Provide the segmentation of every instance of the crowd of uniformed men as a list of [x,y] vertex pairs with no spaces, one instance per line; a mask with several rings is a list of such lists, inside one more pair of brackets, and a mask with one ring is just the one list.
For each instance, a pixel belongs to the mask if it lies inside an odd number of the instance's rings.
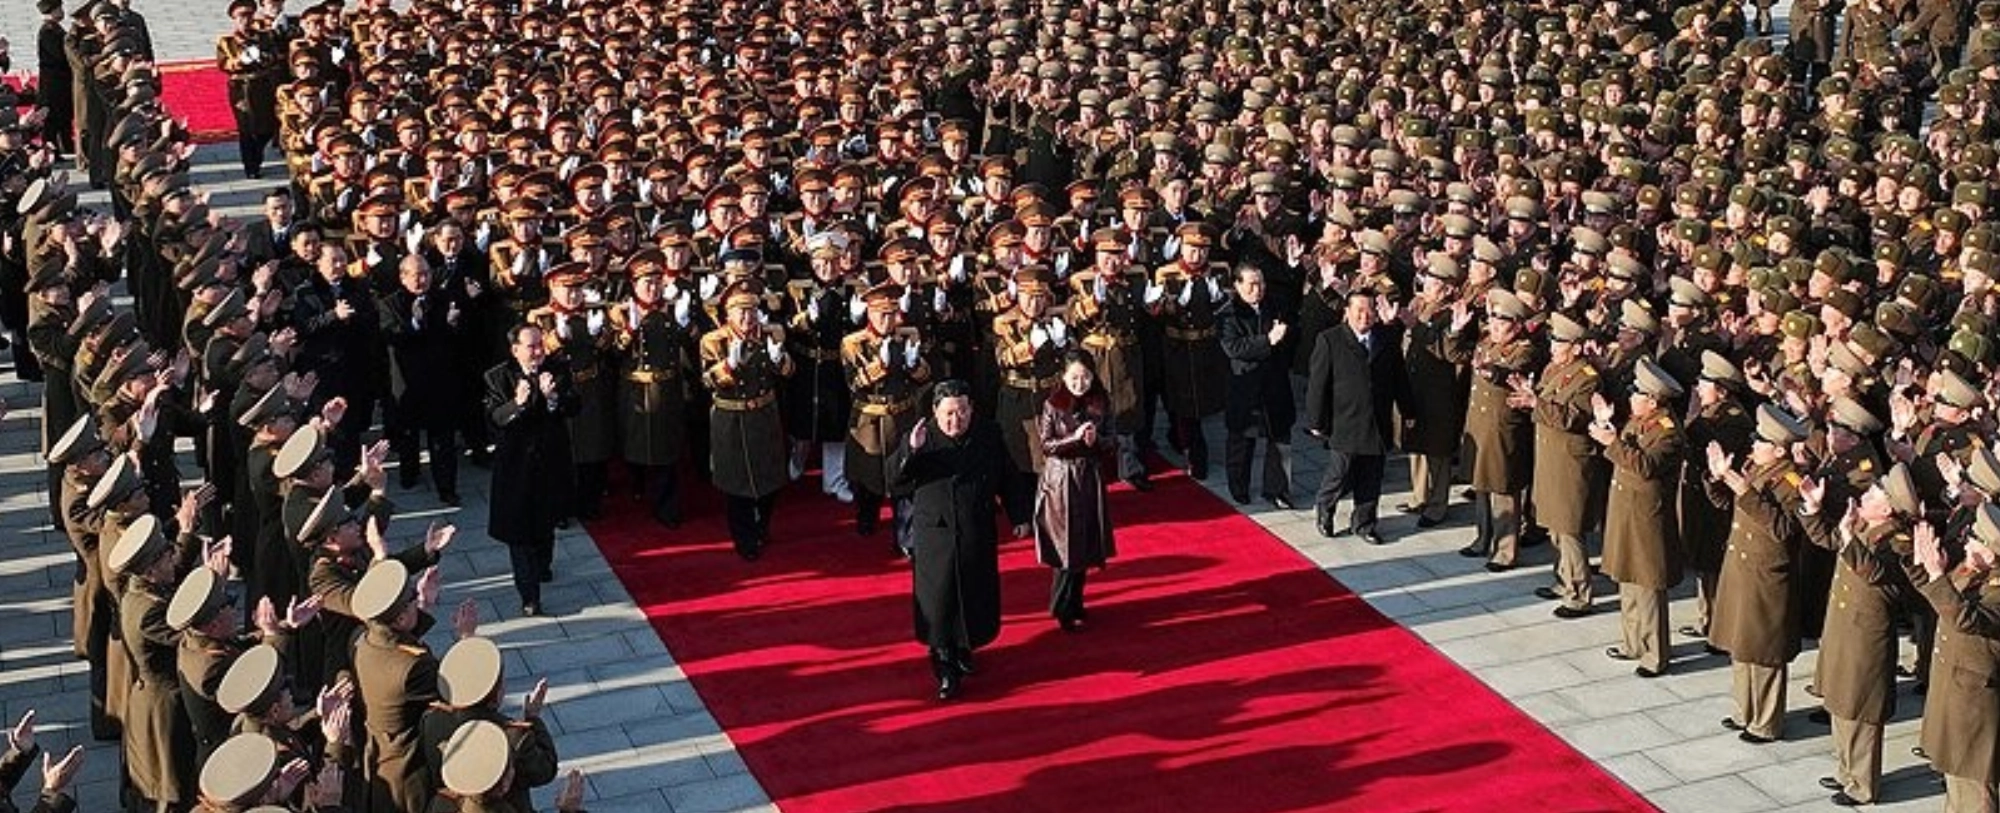
[[[45,0],[44,66],[53,34],[74,88],[45,71],[40,109],[0,105],[6,323],[32,350],[17,372],[41,378],[52,517],[77,548],[75,654],[91,660],[93,733],[123,740],[126,802],[162,809],[526,810],[525,789],[557,774],[536,691],[519,720],[501,714],[499,656],[461,609],[458,645],[440,659],[423,646],[448,527],[403,552],[386,551],[390,471],[456,505],[459,457],[494,468],[489,534],[509,545],[525,613],[537,614],[557,524],[597,516],[616,483],[671,528],[681,520],[682,468],[722,492],[738,554],[757,560],[787,484],[812,479],[872,534],[888,506],[896,543],[908,552],[907,503],[890,490],[883,461],[910,433],[932,382],[963,379],[1005,434],[1012,465],[1000,506],[1019,537],[1031,519],[1036,451],[1027,430],[1067,348],[1087,350],[1110,395],[1120,477],[1146,491],[1145,452],[1165,438],[1197,479],[1209,475],[1203,418],[1224,414],[1229,492],[1247,503],[1256,438],[1266,441],[1262,497],[1289,509],[1294,374],[1308,375],[1322,330],[1395,337],[1393,373],[1377,381],[1417,483],[1404,511],[1443,523],[1455,480],[1470,480],[1477,531],[1466,553],[1507,571],[1522,545],[1547,538],[1558,556],[1545,596],[1564,619],[1594,612],[1592,545],[1618,587],[1624,639],[1606,652],[1650,678],[1672,669],[1666,591],[1692,579],[1699,599],[1677,630],[1731,659],[1736,713],[1721,724],[1756,744],[1784,736],[1786,667],[1816,639],[1815,689],[1832,724],[1834,802],[1874,801],[1885,725],[1900,702],[1924,704],[1922,745],[1954,810],[1993,810],[2000,767],[2000,462],[1992,447],[2000,234],[1993,208],[2000,154],[2000,1],[1795,2],[1786,41],[1768,39],[1770,8],[1698,2],[965,0],[864,2],[361,2],[235,2],[218,47],[250,177],[275,145],[289,178],[247,223],[218,217],[188,179],[189,137],[163,109],[143,21],[118,2],[87,2],[64,33],[60,0]],[[183,492],[172,442],[192,437],[206,484]],[[110,191],[109,212],[78,208],[84,180]],[[1320,531],[1331,535],[1333,488],[1317,499]]]

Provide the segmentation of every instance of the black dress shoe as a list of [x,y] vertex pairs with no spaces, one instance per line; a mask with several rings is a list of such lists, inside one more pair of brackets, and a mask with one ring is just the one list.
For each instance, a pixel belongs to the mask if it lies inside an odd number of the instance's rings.
[[1424,517],[1417,520],[1416,527],[1420,529],[1427,529],[1439,526],[1445,523],[1443,519],[1435,519]]
[[958,676],[947,675],[940,678],[936,696],[939,701],[949,701],[959,693],[960,683]]
[[1487,551],[1480,546],[1476,545],[1469,545],[1459,549],[1458,555],[1469,558],[1483,558],[1489,555]]
[[1186,471],[1189,477],[1195,480],[1205,480],[1208,475],[1208,468],[1205,464],[1197,466],[1190,466]]
[[521,615],[524,617],[541,617],[543,614],[539,604],[529,603],[523,605],[521,609]]
[[1592,615],[1594,611],[1589,607],[1573,607],[1566,605],[1560,605],[1551,612],[1555,617],[1566,620],[1583,618]]
[[1058,618],[1059,627],[1065,632],[1072,633],[1079,631],[1082,627],[1081,622],[1075,619],[1069,618]]
[[1833,794],[1829,799],[1832,804],[1843,807],[1855,807],[1865,804],[1865,803],[1848,794],[1843,790]]
[[1830,725],[1831,721],[1830,713],[1824,708],[1818,708],[1808,713],[1807,718],[1810,722],[1821,725]]
[[1714,656],[1721,656],[1725,657],[1728,655],[1727,651],[1715,646],[1711,644],[1704,644],[1703,649],[1706,654]]
[[1911,753],[1920,759],[1928,760],[1928,755],[1924,748],[1920,745],[1910,747]]
[[1636,656],[1625,652],[1617,646],[1607,647],[1604,651],[1606,656],[1612,660],[1621,661],[1629,661],[1636,660]]
[[1699,627],[1692,625],[1685,625],[1678,628],[1677,633],[1685,637],[1700,639],[1706,638],[1706,631]]
[[1915,671],[1908,666],[1898,665],[1895,670],[1896,676],[1902,678],[1914,678],[1916,675]]
[[1328,522],[1317,522],[1316,529],[1323,538],[1331,539],[1341,535]]
[[1927,682],[1917,682],[1912,684],[1911,689],[1912,694],[1921,697],[1927,694]]
[[1553,587],[1547,586],[1536,587],[1533,593],[1536,597],[1546,600],[1559,600],[1561,597]]
[[1634,668],[1634,674],[1638,677],[1644,679],[1653,679],[1662,676],[1663,672],[1654,670],[1643,666],[1639,666]]
[[1726,730],[1735,731],[1744,731],[1744,725],[1730,717],[1725,717],[1720,722],[1721,727]]
[[976,674],[975,666],[970,654],[960,655],[953,657],[950,662],[953,669],[961,676]]
[[1843,786],[1841,782],[1834,777],[1828,776],[1826,777],[1821,777],[1817,780],[1820,787],[1829,790],[1842,790]]
[[1765,737],[1746,730],[1742,730],[1738,735],[1738,739],[1746,743],[1757,745],[1769,744],[1777,741],[1773,738]]
[[1289,497],[1280,495],[1271,497],[1270,500],[1271,505],[1275,508],[1288,511],[1297,510],[1297,506]]
[[1232,499],[1239,505],[1248,505],[1252,501],[1248,494],[1232,494]]
[[1400,513],[1405,514],[1410,514],[1419,512],[1423,507],[1419,505],[1410,503],[1401,503],[1396,506],[1396,510]]
[[1484,564],[1484,569],[1492,573],[1501,573],[1508,572],[1514,569],[1517,565],[1490,561]]
[[447,506],[456,507],[461,506],[462,501],[459,495],[454,491],[442,491],[439,496],[440,502]]
[[740,557],[747,562],[755,562],[761,558],[761,546],[756,546],[747,548],[738,551]]
[[1385,544],[1385,540],[1375,531],[1371,529],[1370,530],[1360,531],[1356,533],[1357,538],[1361,541],[1369,545],[1378,546]]

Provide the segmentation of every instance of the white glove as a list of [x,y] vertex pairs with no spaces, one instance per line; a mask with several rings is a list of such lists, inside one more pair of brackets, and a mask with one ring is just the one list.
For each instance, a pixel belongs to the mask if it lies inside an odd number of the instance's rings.
[[261,52],[258,46],[253,44],[245,47],[239,57],[239,62],[244,63],[253,63],[257,61],[261,58]]
[[1048,342],[1050,338],[1048,332],[1043,328],[1038,326],[1033,328],[1030,333],[1030,338],[1031,348],[1038,351],[1042,346]]
[[608,178],[601,184],[601,195],[607,200],[614,200],[617,198],[615,185]]
[[758,322],[760,326],[768,326],[770,321],[769,313],[760,308],[756,312]]
[[690,301],[683,290],[676,298],[676,302],[674,310],[674,317],[679,326],[686,328],[691,322],[691,312]]
[[719,280],[715,275],[704,276],[699,285],[699,292],[702,299],[707,300],[713,298],[719,285]]
[[920,343],[916,341],[909,341],[905,343],[903,355],[905,367],[911,369],[916,368],[920,360]]
[[885,367],[893,365],[892,358],[892,351],[889,340],[886,339],[879,343],[879,357],[881,362]]
[[567,317],[558,317],[556,320],[556,331],[559,337],[566,340],[571,336],[570,321]]
[[604,300],[603,292],[598,288],[584,288],[583,297],[586,304],[595,306],[603,304]]
[[603,310],[592,310],[587,317],[586,322],[589,333],[593,336],[601,335],[606,323],[605,315]]
[[522,277],[526,275],[527,253],[524,252],[517,253],[513,262],[511,269],[515,277]]
[[343,62],[347,56],[344,47],[336,46],[331,49],[331,61],[337,64]]
[[405,235],[405,241],[406,249],[412,253],[416,253],[420,247],[425,233],[422,224],[416,224],[409,229]]
[[1164,244],[1162,253],[1165,258],[1169,260],[1177,259],[1181,243],[1180,238],[1176,235],[1168,237]]
[[1067,277],[1070,265],[1071,256],[1069,252],[1063,252],[1057,256],[1053,265],[1055,275],[1060,278]]
[[638,182],[638,198],[643,201],[648,201],[652,200],[652,191],[654,184],[650,179],[641,178]]
[[732,370],[736,369],[741,365],[743,358],[743,342],[739,339],[732,338],[729,344],[727,357],[725,363],[728,369]]
[[869,230],[872,231],[879,229],[879,213],[875,211],[869,211],[865,220]]
[[1048,332],[1050,338],[1058,348],[1067,347],[1067,325],[1059,318],[1052,318]]
[[383,258],[378,249],[371,245],[369,250],[366,255],[366,265],[373,266],[380,264]]
[[1214,276],[1209,276],[1206,280],[1209,299],[1212,302],[1220,301],[1222,297],[1221,287],[1218,280]]
[[336,201],[336,208],[343,210],[352,208],[356,202],[356,198],[358,194],[358,189],[354,187],[350,187],[341,192]]
[[1160,286],[1152,282],[1148,282],[1145,287],[1143,294],[1143,303],[1149,306],[1157,303],[1164,295],[1164,289]]
[[813,296],[809,300],[805,313],[807,320],[809,324],[816,324],[820,317],[820,308],[818,302],[819,296]]
[[633,126],[638,127],[642,125],[644,121],[644,111],[638,107],[631,111],[630,121]]
[[949,267],[950,278],[955,282],[962,283],[966,281],[968,277],[964,255],[960,254],[954,256]]
[[1139,239],[1135,237],[1128,246],[1127,254],[1129,259],[1136,262],[1143,258],[1143,244]]
[[1193,294],[1197,285],[1190,280],[1184,287],[1177,299],[1178,303],[1182,306],[1186,306],[1191,302]]
[[784,351],[782,343],[774,339],[768,339],[766,348],[769,359],[774,364],[781,364],[784,358]]
[[1093,284],[1093,296],[1096,302],[1101,303],[1105,302],[1108,292],[1107,285],[1105,281],[1105,272],[1100,272],[1094,277]]
[[849,310],[850,320],[858,323],[862,320],[866,310],[865,302],[857,295],[850,297],[848,309]]
[[934,288],[932,300],[933,310],[942,312],[948,309],[948,303],[947,296],[943,288]]
[[907,313],[910,311],[913,299],[910,289],[906,288],[898,300],[898,306],[900,311]]
[[488,250],[492,231],[492,226],[490,222],[483,222],[475,233],[476,243],[477,247],[482,251]]
[[690,219],[690,224],[693,229],[698,231],[704,228],[708,224],[708,219],[704,211],[696,211]]

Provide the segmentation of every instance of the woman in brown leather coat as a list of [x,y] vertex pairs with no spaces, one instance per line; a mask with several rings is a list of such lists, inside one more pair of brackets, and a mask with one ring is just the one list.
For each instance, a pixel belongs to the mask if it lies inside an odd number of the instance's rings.
[[1044,459],[1035,506],[1034,531],[1040,562],[1055,569],[1050,611],[1065,631],[1076,631],[1084,621],[1083,593],[1087,568],[1103,565],[1115,552],[1112,529],[1107,510],[1103,460],[1116,448],[1113,433],[1106,431],[1110,401],[1096,379],[1090,356],[1074,349],[1064,355],[1060,381],[1045,400],[1038,422],[1040,450]]

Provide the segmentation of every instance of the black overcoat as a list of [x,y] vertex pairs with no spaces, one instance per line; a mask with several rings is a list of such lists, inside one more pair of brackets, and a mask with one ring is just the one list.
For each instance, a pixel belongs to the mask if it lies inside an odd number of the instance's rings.
[[[546,362],[542,368],[556,376],[556,395],[553,406],[518,364],[511,361],[493,367],[486,375],[486,411],[495,433],[488,535],[508,545],[529,544],[549,537],[558,521],[570,516],[574,493],[574,466],[571,455],[568,421],[581,407],[567,371],[559,362]],[[525,406],[514,400],[518,382],[528,379],[531,393]]]
[[911,527],[914,544],[914,618],[916,639],[932,647],[969,650],[991,642],[998,636],[1001,618],[995,496],[1006,459],[996,424],[978,420],[962,438],[950,438],[932,424],[924,447],[912,452],[906,435],[888,461],[891,490],[912,495]]

